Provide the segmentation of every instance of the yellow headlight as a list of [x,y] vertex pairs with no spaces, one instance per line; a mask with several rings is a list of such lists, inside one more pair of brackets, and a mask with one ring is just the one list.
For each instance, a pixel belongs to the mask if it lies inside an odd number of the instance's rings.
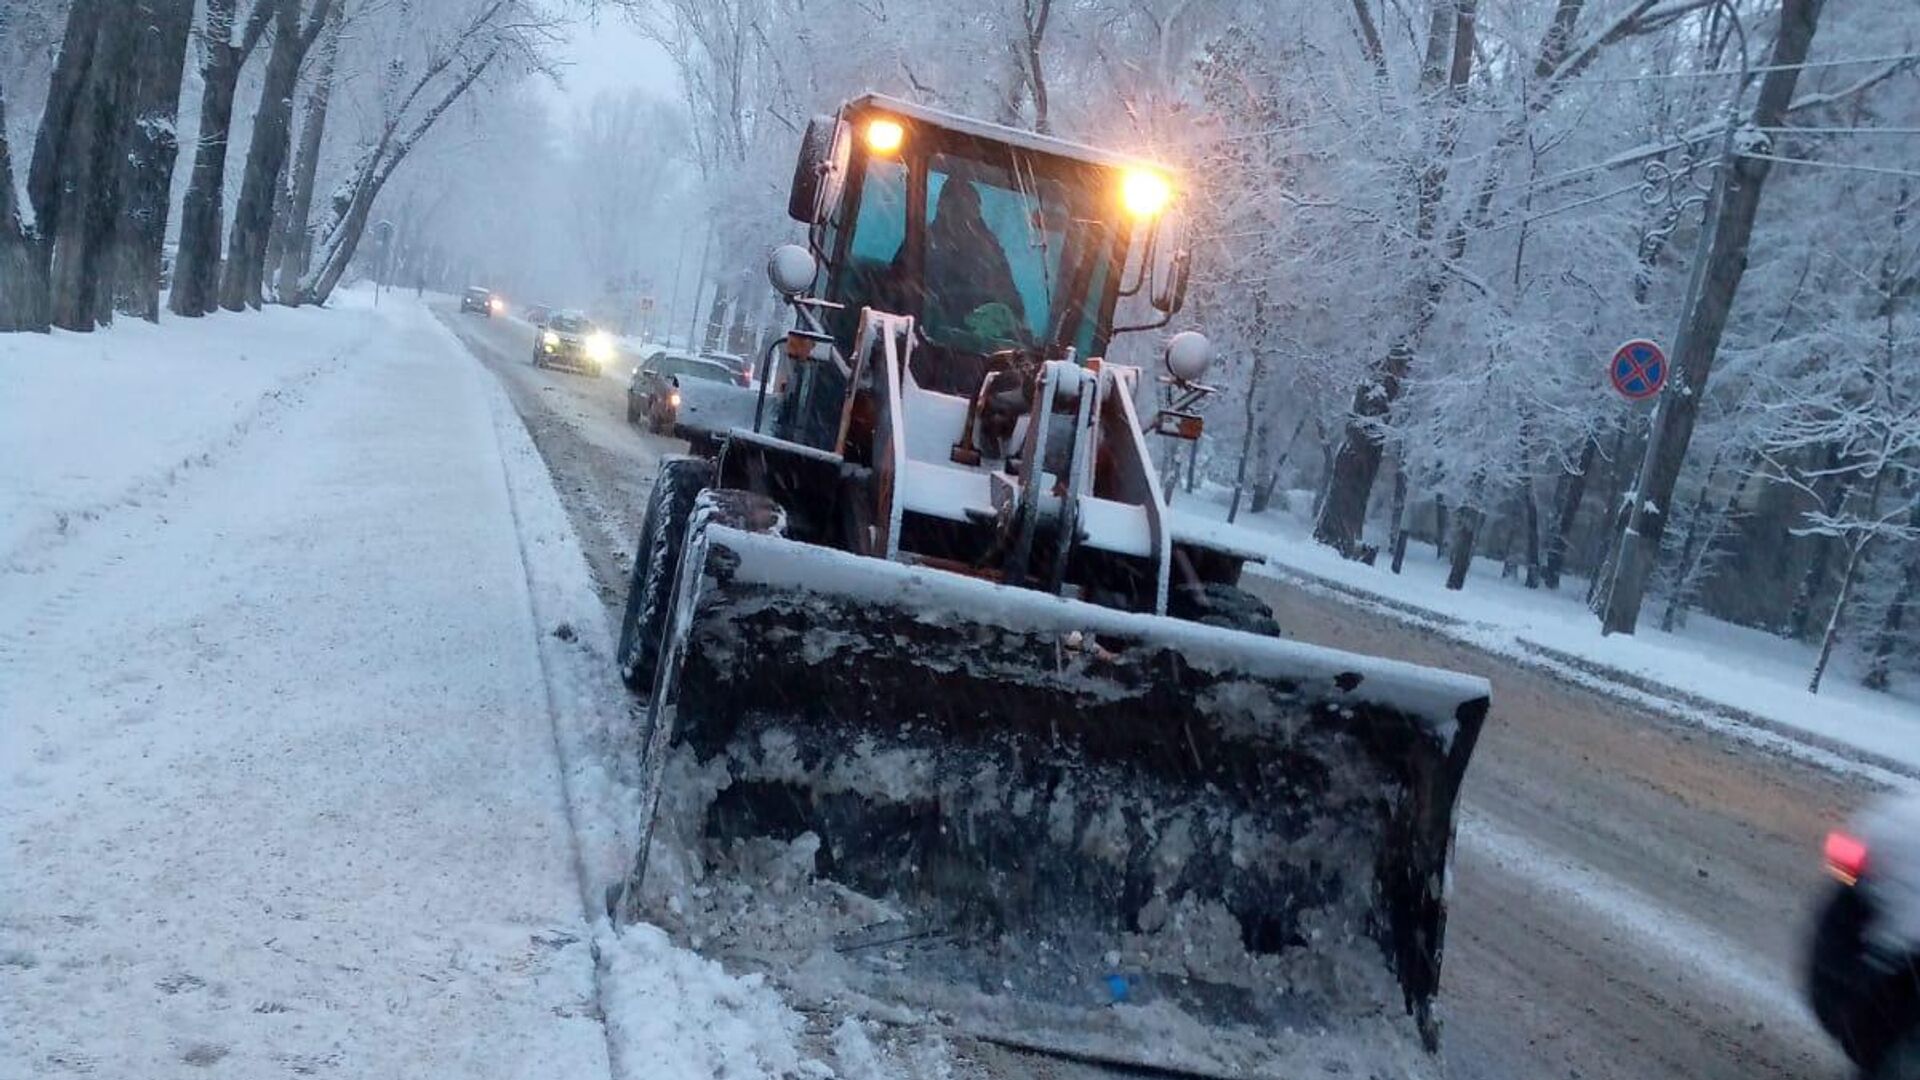
[[1147,169],[1131,169],[1125,174],[1122,185],[1122,197],[1125,208],[1132,215],[1142,218],[1151,218],[1158,215],[1170,202],[1172,195],[1171,183],[1163,174]]
[[879,154],[892,154],[899,150],[904,140],[904,127],[897,121],[886,118],[876,118],[869,123],[866,129],[866,140],[870,151]]
[[559,336],[554,332],[548,331],[543,334],[542,339],[543,345],[550,349],[558,347],[560,343]]
[[614,342],[610,335],[603,332],[598,332],[587,336],[585,343],[586,351],[590,358],[602,362],[609,361],[613,358],[614,350]]

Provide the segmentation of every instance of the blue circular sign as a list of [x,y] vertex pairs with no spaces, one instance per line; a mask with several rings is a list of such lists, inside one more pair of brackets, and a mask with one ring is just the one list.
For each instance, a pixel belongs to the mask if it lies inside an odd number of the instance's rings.
[[1635,339],[1622,344],[1613,355],[1609,370],[1612,385],[1620,394],[1630,400],[1638,401],[1654,396],[1664,385],[1668,371],[1667,357],[1657,343],[1644,339]]

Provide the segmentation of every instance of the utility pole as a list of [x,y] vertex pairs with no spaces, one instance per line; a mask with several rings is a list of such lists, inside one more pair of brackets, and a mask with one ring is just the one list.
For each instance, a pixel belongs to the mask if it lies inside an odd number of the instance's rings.
[[670,334],[670,329],[677,306],[681,280],[684,270],[688,234],[684,229],[680,236],[675,267],[673,274],[670,293],[670,300],[665,310],[661,321],[663,329]]
[[[1737,140],[1739,98],[1750,71],[1745,32],[1732,0],[1717,1],[1741,41],[1741,74],[1728,106],[1720,157],[1671,360],[1672,371],[1653,418],[1649,440],[1601,610],[1602,634],[1634,632],[1647,585],[1657,564],[1668,513],[1709,376],[1744,270],[1760,197],[1771,162],[1742,152]],[[1752,127],[1762,133],[1782,126],[1810,46],[1824,0],[1783,0],[1779,13],[1780,27],[1752,115]]]
[[688,352],[697,354],[700,350],[696,343],[699,339],[698,333],[700,317],[700,296],[707,276],[712,237],[712,229],[709,225],[703,244],[700,267],[694,286],[692,309],[693,313],[687,345]]

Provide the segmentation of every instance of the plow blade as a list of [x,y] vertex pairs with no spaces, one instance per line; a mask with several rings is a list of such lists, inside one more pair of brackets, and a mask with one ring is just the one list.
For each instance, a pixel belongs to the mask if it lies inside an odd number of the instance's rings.
[[1412,1075],[1430,1070],[1455,798],[1488,703],[1484,680],[1170,619],[1131,614],[926,568],[852,555],[729,526],[698,512],[685,547],[647,724],[644,788],[652,850],[677,843],[696,867],[717,865],[731,845],[773,839],[811,858],[810,873],[877,902],[889,921],[823,928],[816,953],[861,994],[926,1004],[976,1034],[1013,1045],[1211,1075]]

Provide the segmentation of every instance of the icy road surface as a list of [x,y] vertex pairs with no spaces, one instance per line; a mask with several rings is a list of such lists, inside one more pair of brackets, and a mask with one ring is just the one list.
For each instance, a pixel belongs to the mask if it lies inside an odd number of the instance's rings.
[[[1859,784],[1561,682],[1524,665],[1439,639],[1377,613],[1261,578],[1250,583],[1273,603],[1283,628],[1303,640],[1484,675],[1494,682],[1494,709],[1467,781],[1443,992],[1448,1065],[1459,1078],[1839,1080],[1848,1072],[1798,1001],[1799,939],[1822,883],[1820,837],[1866,797]],[[679,445],[624,425],[622,368],[599,380],[531,369],[532,330],[519,323],[459,316],[446,309],[441,315],[508,387],[556,480],[614,622],[653,464]],[[861,1026],[808,1017],[843,1066],[871,1052],[874,1075],[927,1076],[927,1058],[956,1075],[1078,1077],[1094,1072],[986,1047],[931,1047],[908,1038],[871,1038]]]

